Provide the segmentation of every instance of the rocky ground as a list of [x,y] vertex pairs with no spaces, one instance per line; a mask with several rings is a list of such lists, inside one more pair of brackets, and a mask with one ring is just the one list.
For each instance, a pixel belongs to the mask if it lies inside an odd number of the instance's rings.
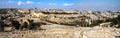
[[116,28],[105,28],[97,26],[95,27],[80,27],[66,26],[55,24],[51,25],[47,25],[41,26],[41,27],[46,30],[26,30],[28,31],[22,30],[23,31],[19,30],[15,30],[11,32],[0,32],[0,38],[115,38],[115,36],[120,36],[120,29]]
[[68,10],[52,9],[47,10],[35,9],[18,9],[18,8],[13,9],[7,8],[9,9],[0,9],[0,32],[1,30],[0,34],[0,38],[119,38],[120,34],[120,12],[118,11],[107,11],[103,12],[97,11],[79,11],[75,10],[77,11]]

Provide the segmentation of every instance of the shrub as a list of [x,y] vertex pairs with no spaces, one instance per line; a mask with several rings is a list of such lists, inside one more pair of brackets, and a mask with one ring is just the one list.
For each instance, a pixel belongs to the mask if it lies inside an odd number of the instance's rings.
[[16,28],[14,29],[19,29],[21,24],[17,21],[15,20],[11,20],[12,26]]
[[83,21],[78,21],[78,20],[74,22],[76,26],[77,25],[78,25],[82,27],[89,27],[89,23],[85,21],[81,20]]
[[0,20],[0,30],[1,32],[4,31],[4,22]]
[[24,22],[23,25],[20,26],[20,29],[27,28],[28,24],[27,22]]
[[119,17],[108,19],[107,18],[105,22],[112,22],[113,24],[111,27],[115,25],[118,25],[117,29],[118,28],[120,28],[120,15],[117,16]]
[[40,28],[41,24],[40,22],[36,22],[36,23],[32,21],[34,20],[27,20],[29,21],[29,25],[26,27],[31,30]]
[[25,22],[22,24],[19,23],[19,21],[13,20],[11,20],[11,23],[13,27],[16,27],[14,28],[18,30],[19,29],[23,29],[23,28],[32,30],[35,29],[41,29],[40,25],[41,27],[41,24],[45,24],[40,22],[35,22],[32,20],[28,20],[28,24],[27,22]]
[[112,19],[112,21],[116,26],[118,23],[119,26],[116,28],[120,28],[120,16],[119,14],[118,17]]
[[99,25],[99,24],[105,22],[102,20],[95,20],[91,21],[91,24],[90,24],[87,22],[83,20],[79,21],[78,20],[74,22],[76,26],[77,25],[78,25],[82,27],[91,27]]
[[100,24],[104,22],[103,20],[95,20],[91,22],[90,27],[92,27]]

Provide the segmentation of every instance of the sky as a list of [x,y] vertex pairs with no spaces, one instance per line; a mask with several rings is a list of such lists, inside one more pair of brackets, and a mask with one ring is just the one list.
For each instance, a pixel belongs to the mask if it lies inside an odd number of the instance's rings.
[[120,10],[120,0],[0,0],[0,8],[40,8],[53,9],[53,8],[60,9],[74,10],[99,10],[97,11],[106,10]]

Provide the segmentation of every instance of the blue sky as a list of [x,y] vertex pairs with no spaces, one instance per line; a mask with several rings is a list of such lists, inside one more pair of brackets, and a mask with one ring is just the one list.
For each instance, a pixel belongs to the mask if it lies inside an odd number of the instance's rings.
[[49,9],[54,8],[61,9],[74,10],[120,10],[120,0],[0,0],[0,8],[45,8]]

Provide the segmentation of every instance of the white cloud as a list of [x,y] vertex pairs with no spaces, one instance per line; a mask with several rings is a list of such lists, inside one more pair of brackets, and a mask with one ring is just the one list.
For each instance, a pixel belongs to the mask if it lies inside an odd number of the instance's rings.
[[49,5],[57,5],[54,3],[49,3]]
[[69,3],[66,3],[62,5],[67,6],[75,5],[73,3],[67,4]]
[[33,4],[35,2],[27,1],[25,2],[28,4]]
[[8,3],[16,3],[13,1],[8,1]]
[[40,2],[38,2],[38,4],[43,4]]
[[35,4],[43,6],[44,4],[40,2],[38,2]]
[[36,4],[42,5],[44,5],[40,2],[39,2]]
[[18,1],[17,5],[26,4],[33,4],[35,2],[28,1],[24,2],[20,1]]
[[18,1],[17,5],[21,5],[23,3],[20,1]]

